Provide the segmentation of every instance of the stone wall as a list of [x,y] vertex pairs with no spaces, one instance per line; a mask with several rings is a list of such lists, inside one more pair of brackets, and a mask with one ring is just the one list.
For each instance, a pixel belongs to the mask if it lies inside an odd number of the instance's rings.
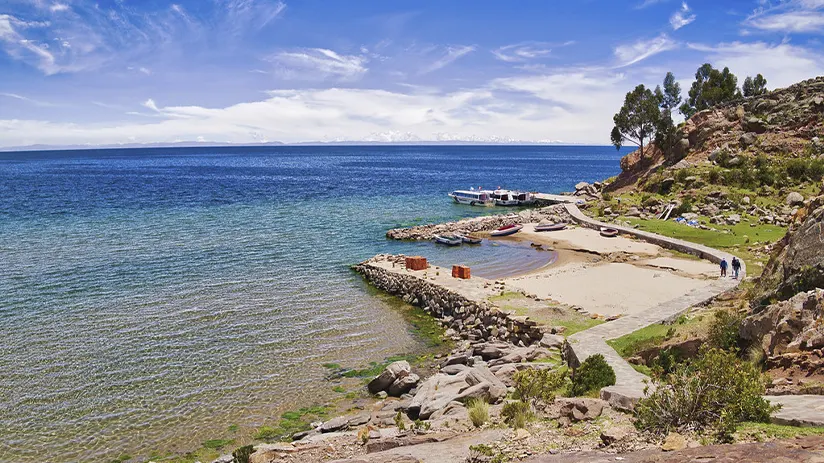
[[437,319],[445,327],[452,330],[463,339],[490,341],[498,340],[509,342],[515,345],[526,346],[541,340],[544,333],[536,323],[526,317],[514,316],[501,311],[488,302],[469,299],[455,291],[411,274],[395,272],[372,264],[373,259],[402,258],[402,256],[378,256],[355,266],[354,270],[363,275],[365,279],[378,288],[400,297],[407,302],[420,307]]

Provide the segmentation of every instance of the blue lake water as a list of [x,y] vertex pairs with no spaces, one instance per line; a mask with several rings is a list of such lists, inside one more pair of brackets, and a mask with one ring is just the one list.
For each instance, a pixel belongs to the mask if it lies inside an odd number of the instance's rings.
[[222,437],[230,424],[249,430],[275,420],[278,410],[334,397],[321,364],[328,361],[354,366],[421,348],[401,315],[386,300],[374,297],[348,266],[380,252],[423,254],[438,264],[469,263],[475,272],[497,273],[514,260],[535,260],[535,251],[526,246],[508,245],[444,249],[429,243],[392,243],[383,237],[388,228],[489,214],[494,210],[452,204],[445,194],[452,189],[484,186],[558,193],[572,189],[578,181],[597,181],[618,173],[620,155],[611,147],[562,146],[304,147],[132,149],[0,154],[0,418],[0,461],[31,462],[107,461],[119,455],[192,450],[208,439]]

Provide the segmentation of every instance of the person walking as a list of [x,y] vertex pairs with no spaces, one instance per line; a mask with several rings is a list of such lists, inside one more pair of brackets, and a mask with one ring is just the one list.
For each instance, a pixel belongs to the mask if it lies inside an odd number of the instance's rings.
[[722,260],[720,263],[721,276],[722,278],[727,276],[727,273],[728,263],[726,260],[726,258],[722,258]]
[[733,272],[733,277],[734,279],[738,279],[741,266],[741,262],[740,261],[737,257],[733,257],[731,264]]

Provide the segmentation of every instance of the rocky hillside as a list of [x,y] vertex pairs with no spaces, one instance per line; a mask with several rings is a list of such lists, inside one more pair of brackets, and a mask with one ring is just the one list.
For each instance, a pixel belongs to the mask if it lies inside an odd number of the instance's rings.
[[[679,127],[677,141],[672,149],[666,153],[654,145],[645,150],[643,159],[637,150],[621,160],[622,172],[609,188],[613,191],[641,186],[649,190],[660,185],[654,181],[672,177],[677,170],[688,168],[704,169],[713,166],[730,169],[752,166],[759,156],[765,156],[770,162],[774,161],[786,168],[792,159],[811,159],[824,155],[824,75],[756,97],[746,98],[699,112]],[[761,183],[775,184],[777,179],[763,178]],[[799,164],[790,167],[797,170],[803,167]]]

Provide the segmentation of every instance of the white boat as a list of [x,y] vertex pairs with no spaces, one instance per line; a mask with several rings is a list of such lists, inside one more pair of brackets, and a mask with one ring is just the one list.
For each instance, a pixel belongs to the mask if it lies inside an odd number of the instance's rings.
[[514,192],[507,190],[502,190],[494,190],[491,195],[495,205],[500,206],[516,206],[520,203],[516,198]]
[[489,192],[480,190],[457,190],[447,194],[457,203],[462,204],[466,204],[474,206],[482,206],[495,205],[490,195]]
[[434,235],[434,241],[439,244],[443,244],[449,246],[456,246],[460,245],[463,241],[461,237],[458,237],[454,235]]
[[515,198],[518,202],[518,205],[529,205],[534,203],[535,199],[532,194],[533,193],[527,192],[515,192]]

